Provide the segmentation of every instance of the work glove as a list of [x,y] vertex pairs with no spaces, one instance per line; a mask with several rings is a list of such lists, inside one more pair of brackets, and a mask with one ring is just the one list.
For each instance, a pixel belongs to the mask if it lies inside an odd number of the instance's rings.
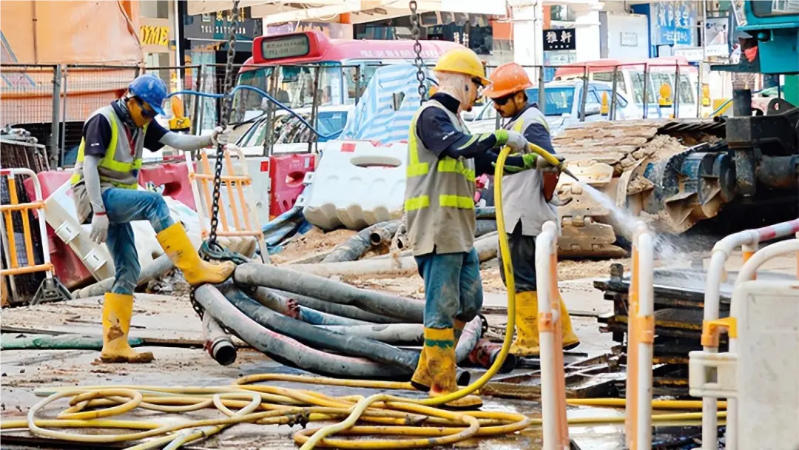
[[[536,161],[535,168],[539,170],[546,170],[548,171],[557,170],[558,167],[553,165],[543,157],[539,157]],[[565,159],[562,155],[553,155],[558,161],[562,163]]]
[[[539,158],[537,154],[531,153],[527,153],[522,155],[514,154],[510,155],[516,157],[521,157],[523,161],[523,165],[521,166],[508,165],[507,162],[504,168],[504,174],[508,175],[517,173],[535,168],[536,168],[537,160],[544,158]],[[494,166],[497,164],[493,163],[491,164]]]
[[220,126],[217,126],[213,131],[211,137],[211,141],[213,145],[220,145],[224,146],[228,144],[230,137],[231,130],[229,127],[224,129]]
[[505,144],[511,148],[513,152],[518,153],[528,153],[528,142],[526,138],[520,133],[513,131],[507,131],[507,140]]
[[97,244],[101,244],[106,241],[109,227],[109,219],[105,212],[95,212],[92,219],[90,236],[91,240]]

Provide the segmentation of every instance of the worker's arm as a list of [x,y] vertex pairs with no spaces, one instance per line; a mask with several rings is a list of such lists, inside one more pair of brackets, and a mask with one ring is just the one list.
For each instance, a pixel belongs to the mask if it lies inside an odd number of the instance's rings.
[[[488,152],[474,158],[476,175],[479,176],[483,174],[494,175],[495,173],[495,166],[498,159],[498,154],[494,152]],[[505,168],[519,168],[519,171],[524,170],[525,162],[522,156],[507,156],[505,164]]]
[[[529,142],[538,146],[552,154],[556,154],[551,141],[551,137],[549,131],[543,124],[533,122],[527,126],[524,132],[524,136]],[[553,196],[559,179],[559,170],[541,169],[542,181],[542,192],[546,201],[550,202]]]
[[495,132],[476,135],[468,134],[457,130],[447,114],[438,108],[428,107],[420,115],[417,122],[417,134],[425,147],[440,157],[448,156],[454,158],[462,157],[467,158],[474,158],[487,152],[492,149],[503,146],[515,137],[520,138],[518,134],[512,133],[505,130],[499,130]]
[[100,177],[98,170],[99,164],[104,156],[111,141],[112,132],[109,122],[103,115],[97,114],[85,122],[83,130],[84,151],[83,172],[85,186],[93,212],[90,237],[93,241],[99,244],[106,240],[109,223],[101,193]]
[[[222,128],[218,126],[210,136],[196,136],[172,132],[165,129],[161,125],[154,121],[148,126],[147,133],[145,137],[145,147],[151,151],[156,151],[160,149],[165,145],[183,151],[195,151],[215,144],[218,138],[221,142]],[[224,144],[228,143],[225,140]]]

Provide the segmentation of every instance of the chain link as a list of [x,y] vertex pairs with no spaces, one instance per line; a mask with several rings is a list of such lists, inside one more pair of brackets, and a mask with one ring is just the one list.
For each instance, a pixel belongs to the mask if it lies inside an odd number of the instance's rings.
[[[222,169],[224,154],[224,149],[223,145],[217,144],[214,184],[212,202],[212,208],[211,227],[208,241],[211,248],[216,248],[217,230],[218,224]],[[236,50],[236,31],[238,27],[239,6],[240,0],[234,0],[230,22],[230,31],[229,35],[223,92],[229,94],[232,88],[234,74],[233,69]],[[220,115],[219,125],[224,131],[229,121],[233,97],[227,94],[222,100],[221,117]]]
[[414,64],[416,65],[417,69],[416,77],[419,82],[418,92],[420,96],[420,104],[426,100],[427,92],[425,86],[425,81],[424,62],[421,55],[422,50],[422,46],[420,42],[420,36],[421,32],[419,22],[419,16],[417,10],[417,2],[414,0],[409,1],[409,7],[411,12],[412,32],[412,36],[415,41],[414,47],[415,57]]

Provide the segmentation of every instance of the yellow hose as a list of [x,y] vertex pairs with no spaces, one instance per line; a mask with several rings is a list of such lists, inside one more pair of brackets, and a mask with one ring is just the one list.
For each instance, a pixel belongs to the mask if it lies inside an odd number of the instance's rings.
[[[473,411],[456,413],[432,407],[459,399],[480,389],[498,372],[508,354],[515,326],[515,282],[502,209],[502,176],[510,148],[506,147],[500,153],[496,166],[494,187],[497,225],[508,296],[508,325],[500,354],[486,373],[468,387],[442,397],[419,399],[405,398],[381,393],[365,398],[361,396],[332,397],[313,391],[249,384],[254,382],[275,381],[392,390],[413,390],[409,383],[333,379],[293,375],[267,374],[248,376],[238,380],[231,386],[205,387],[116,386],[56,387],[36,390],[36,395],[48,397],[30,409],[27,420],[2,421],[0,430],[27,429],[33,434],[71,442],[93,443],[129,442],[155,437],[132,448],[138,450],[160,447],[175,449],[184,444],[208,437],[238,423],[290,425],[345,418],[341,423],[320,428],[302,430],[294,434],[294,440],[304,448],[331,447],[354,449],[417,448],[452,444],[473,437],[514,433],[532,425],[539,426],[542,421],[518,413]],[[111,420],[106,418],[126,413],[138,408],[169,413],[194,411],[214,407],[227,417],[217,419],[206,419],[167,425],[146,421]],[[53,420],[36,419],[36,413],[52,402],[71,396],[70,407]],[[121,435],[98,435],[72,434],[46,428],[93,428],[138,430],[133,433]],[[611,417],[584,417],[567,419],[570,425],[581,425],[624,423],[624,416]],[[680,422],[701,420],[701,413],[653,414],[653,422]],[[625,405],[624,399],[570,399],[570,405],[621,407]],[[409,439],[371,440],[330,439],[333,434],[415,436]],[[702,402],[652,401],[653,409],[698,409]],[[531,149],[568,174],[561,162],[539,147],[531,145]],[[374,423],[378,425],[356,425],[357,421]],[[718,417],[725,418],[727,413],[720,412]]]

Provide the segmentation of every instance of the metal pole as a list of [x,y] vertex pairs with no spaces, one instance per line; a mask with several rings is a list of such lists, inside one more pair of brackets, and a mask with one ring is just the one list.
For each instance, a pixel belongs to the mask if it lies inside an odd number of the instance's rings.
[[679,98],[680,88],[680,67],[679,62],[677,62],[675,72],[675,80],[674,99],[673,103],[674,115],[673,113],[674,118],[679,118],[679,106],[680,102]]
[[65,65],[62,71],[63,80],[62,84],[63,94],[64,92],[63,102],[61,106],[62,108],[61,136],[63,141],[61,147],[61,153],[62,167],[64,162],[64,158],[67,150],[66,147],[66,131],[65,129],[66,125],[67,117],[68,89],[67,85],[68,75],[68,66]]
[[[275,106],[272,101],[268,101],[267,108],[267,117],[266,121],[264,156],[271,156],[273,149],[272,137]],[[278,84],[278,73],[282,70],[280,66],[274,66],[270,78],[270,95],[277,100]]]
[[[707,0],[702,0],[703,17],[701,30],[702,48],[702,60],[699,64],[699,73],[698,77],[699,81],[698,90],[699,94],[697,97],[697,118],[701,117],[702,94],[704,79],[703,66],[707,58],[706,49],[707,41],[706,43],[707,15]],[[735,30],[729,30],[729,32],[733,32]]]
[[643,119],[647,119],[648,117],[649,104],[648,101],[648,94],[649,72],[649,68],[647,62],[644,65],[643,90],[643,107],[644,105],[643,112]]
[[[198,135],[198,128],[199,122],[198,122],[200,111],[200,106],[202,102],[202,97],[196,96],[192,99],[192,116],[191,135]],[[200,65],[196,76],[195,85],[195,90],[198,92],[202,92],[203,87],[202,80],[203,80],[202,73],[204,65]]]
[[[316,69],[314,80],[314,84],[310,123],[314,126],[314,129],[318,129],[318,111],[319,91],[322,67],[320,64]],[[309,136],[308,149],[308,153],[312,152],[314,142],[318,142],[319,136],[314,133],[315,138]]]
[[618,74],[618,66],[614,66],[612,84],[612,96],[610,105],[609,118],[611,120],[616,120],[617,98],[617,90],[618,82],[617,78]]
[[360,90],[361,70],[361,66],[359,65],[355,67],[355,105],[357,106],[360,99]]
[[581,101],[579,113],[579,121],[583,123],[586,119],[585,114],[585,110],[587,99],[587,94],[589,86],[588,83],[588,66],[585,64],[584,69],[583,86],[581,96]]
[[700,61],[698,65],[698,81],[697,85],[696,106],[696,117],[701,119],[702,115],[703,88],[704,80],[704,76],[703,71],[704,61]]
[[546,114],[545,107],[546,107],[545,84],[545,70],[544,72],[545,67],[543,65],[539,67],[539,82],[538,103],[539,109],[542,113]]
[[58,120],[60,108],[61,88],[61,66],[59,65],[54,66],[53,85],[53,106],[51,130],[50,153],[50,160],[55,162],[56,167],[61,167],[63,163],[63,155],[60,150],[61,146],[59,144],[59,127],[60,121]]

